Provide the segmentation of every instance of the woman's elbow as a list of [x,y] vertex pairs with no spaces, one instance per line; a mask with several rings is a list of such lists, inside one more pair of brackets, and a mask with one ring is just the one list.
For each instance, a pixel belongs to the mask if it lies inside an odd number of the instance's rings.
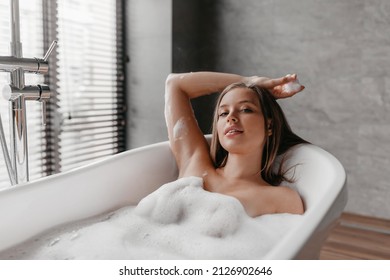
[[166,86],[170,86],[171,85],[177,81],[177,78],[179,74],[174,73],[170,73],[169,75],[168,73],[167,79],[166,77],[165,84]]

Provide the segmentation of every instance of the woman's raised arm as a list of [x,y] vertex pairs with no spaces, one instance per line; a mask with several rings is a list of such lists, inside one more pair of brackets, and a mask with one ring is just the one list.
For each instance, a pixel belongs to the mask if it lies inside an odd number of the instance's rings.
[[[190,101],[193,98],[221,91],[227,86],[233,83],[238,82],[253,83],[263,87],[269,88],[274,93],[276,98],[284,97],[287,95],[282,88],[283,85],[296,80],[296,76],[292,75],[288,75],[282,78],[272,79],[257,76],[247,77],[228,73],[206,72],[196,72],[192,73],[170,74],[166,80],[165,97],[165,116],[171,148],[176,159],[180,172],[179,177],[190,176],[201,176],[199,166],[205,167],[209,167],[213,166],[209,151],[208,145],[196,121]],[[301,89],[292,94],[288,93],[290,96],[301,90]]]
[[235,82],[241,81],[245,78],[239,75],[222,73],[206,72],[196,72],[194,73],[170,74],[166,80],[165,97],[165,116],[171,148],[174,154],[180,172],[179,176],[182,177],[191,175],[196,176],[201,176],[201,174],[195,174],[204,171],[198,170],[200,166],[210,167],[213,166],[210,156],[208,145],[196,121],[191,105],[190,100],[197,97],[221,91],[228,85]]

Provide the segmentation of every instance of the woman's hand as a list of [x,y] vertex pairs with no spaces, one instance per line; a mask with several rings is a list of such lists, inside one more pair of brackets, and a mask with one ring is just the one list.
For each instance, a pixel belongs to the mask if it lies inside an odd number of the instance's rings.
[[261,87],[264,87],[271,91],[272,95],[277,99],[285,98],[290,97],[303,90],[305,87],[299,83],[298,79],[296,74],[290,74],[283,77],[274,79],[263,77],[254,76],[248,78],[249,82]]

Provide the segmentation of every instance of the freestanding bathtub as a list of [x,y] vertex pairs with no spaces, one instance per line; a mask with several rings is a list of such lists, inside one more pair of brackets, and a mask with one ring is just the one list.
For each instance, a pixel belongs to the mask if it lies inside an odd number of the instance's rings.
[[[0,253],[50,229],[60,225],[85,219],[106,213],[128,205],[135,205],[143,198],[163,184],[177,179],[177,169],[176,164],[167,141],[120,153],[104,160],[67,172],[46,177],[36,181],[0,190]],[[335,157],[317,146],[306,144],[301,144],[290,150],[290,154],[286,163],[289,166],[296,165],[294,176],[296,180],[294,184],[303,198],[306,210],[302,220],[302,226],[295,227],[284,235],[283,239],[266,254],[264,259],[318,259],[321,246],[346,205],[347,198],[346,183],[346,175],[343,167]]]

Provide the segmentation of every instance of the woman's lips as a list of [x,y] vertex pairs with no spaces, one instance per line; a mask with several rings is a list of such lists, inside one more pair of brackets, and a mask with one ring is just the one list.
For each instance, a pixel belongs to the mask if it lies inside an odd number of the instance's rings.
[[225,135],[234,135],[243,133],[243,130],[236,126],[232,126],[227,128],[226,128],[224,132],[225,132]]

